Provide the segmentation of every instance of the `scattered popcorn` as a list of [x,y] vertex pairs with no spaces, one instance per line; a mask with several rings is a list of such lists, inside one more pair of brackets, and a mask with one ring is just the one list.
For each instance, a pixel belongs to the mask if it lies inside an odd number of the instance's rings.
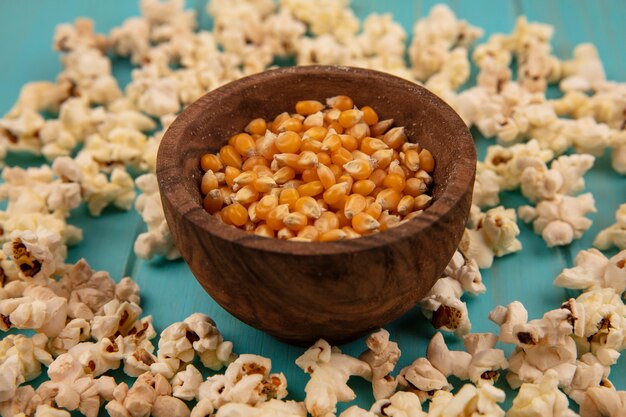
[[442,417],[453,416],[466,417],[477,416],[504,417],[505,413],[497,403],[503,402],[505,398],[505,392],[489,384],[485,384],[479,387],[470,384],[466,384],[454,395],[445,391],[437,391],[434,395],[430,404],[428,417]]
[[621,204],[615,214],[616,223],[601,231],[596,237],[593,243],[598,249],[605,250],[609,249],[611,246],[615,246],[621,250],[626,249],[626,204]]
[[418,358],[410,365],[401,370],[397,378],[399,386],[411,391],[416,394],[421,402],[432,397],[433,393],[443,390],[448,391],[452,390],[452,385],[448,381],[445,375],[434,367],[427,358]]
[[554,284],[559,287],[574,289],[580,289],[584,291],[607,288],[613,289],[618,293],[623,293],[626,289],[626,251],[623,250],[608,260],[600,251],[594,249],[580,251],[576,257],[575,262],[576,266],[572,268],[564,269],[560,275],[556,277]]
[[380,399],[373,404],[370,411],[376,416],[405,417],[426,417],[427,413],[423,411],[419,397],[411,392],[407,392],[399,391],[394,394],[388,399]]
[[389,398],[395,391],[397,383],[390,375],[398,361],[401,353],[396,343],[389,340],[389,333],[385,329],[382,329],[370,335],[366,341],[368,349],[359,356],[359,359],[369,364],[372,371],[372,381],[374,397],[376,399]]
[[558,390],[559,379],[556,371],[549,369],[537,383],[525,383],[521,385],[519,392],[514,399],[512,408],[507,412],[507,416],[514,417],[538,416],[571,417],[575,417],[578,415],[570,410],[568,401],[566,395]]
[[420,301],[420,305],[422,312],[431,322],[435,328],[454,333],[459,336],[469,333],[471,327],[466,304],[460,298],[464,291],[461,283],[455,279],[450,277],[443,277],[436,281],[436,282],[427,295]]
[[[252,417],[306,417],[307,413],[303,404],[295,401],[283,401],[275,399],[270,399],[269,401],[261,403],[255,406],[251,406],[246,404],[230,403],[225,405],[219,409],[215,415],[217,417],[237,417],[241,416]],[[192,411],[192,416],[194,416]]]
[[559,86],[561,90],[566,92],[574,90],[579,90],[586,91],[595,89],[605,82],[605,72],[597,50],[595,46],[586,42],[575,47],[573,51],[574,56],[572,60],[562,62],[562,74],[564,78],[560,82]]

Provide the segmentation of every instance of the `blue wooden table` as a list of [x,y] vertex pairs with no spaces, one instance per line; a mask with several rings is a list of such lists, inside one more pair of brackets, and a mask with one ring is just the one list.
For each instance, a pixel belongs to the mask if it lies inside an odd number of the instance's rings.
[[[293,363],[304,349],[284,344],[240,322],[217,305],[202,289],[182,261],[168,262],[163,260],[143,261],[136,259],[132,252],[134,239],[142,230],[142,221],[135,211],[124,212],[108,208],[102,217],[91,218],[85,208],[77,208],[69,222],[85,230],[85,240],[70,250],[68,263],[85,257],[93,268],[107,270],[117,280],[126,275],[132,276],[141,285],[144,313],[153,315],[155,327],[160,330],[196,311],[204,312],[214,318],[225,337],[233,341],[237,352],[259,354],[273,359],[273,370],[285,372],[293,400],[302,400],[308,377]],[[497,331],[497,327],[487,319],[488,312],[497,305],[519,300],[528,308],[530,318],[538,318],[546,311],[557,307],[573,293],[553,286],[551,281],[564,268],[569,267],[578,251],[589,247],[598,231],[614,223],[613,214],[618,205],[626,201],[626,179],[611,171],[609,158],[605,155],[597,161],[592,171],[586,175],[587,189],[594,193],[599,212],[592,216],[595,224],[582,238],[566,248],[548,249],[543,240],[532,232],[531,226],[520,223],[523,251],[495,260],[494,267],[482,273],[488,289],[485,295],[468,299],[469,314],[476,332]],[[52,51],[51,40],[55,25],[82,16],[95,18],[97,32],[107,32],[126,18],[138,14],[138,2],[127,0],[94,1],[76,0],[4,1],[0,5],[0,113],[5,114],[16,98],[22,84],[35,80],[53,80],[60,69],[58,55]],[[529,19],[549,23],[556,29],[553,45],[556,54],[562,58],[569,57],[574,46],[582,42],[592,42],[597,46],[609,80],[626,81],[626,55],[623,44],[626,39],[626,7],[623,0],[582,1],[558,0],[547,2],[535,0],[502,1],[498,0],[447,0],[448,4],[459,17],[485,29],[485,37],[496,32],[511,32],[517,15],[526,14]],[[424,355],[427,342],[434,331],[416,308],[387,327],[400,346],[403,355],[397,369]],[[352,0],[352,7],[361,19],[373,12],[391,12],[410,34],[414,20],[427,14],[436,1],[430,0]],[[357,404],[367,408],[372,401],[371,390],[365,381],[351,381],[358,394]],[[618,389],[626,389],[626,359],[622,358],[612,371],[611,378]],[[130,63],[115,60],[115,74],[123,85],[129,81]],[[204,10],[205,1],[189,2],[189,7],[197,9],[201,28],[208,28],[211,23]],[[502,204],[511,208],[525,203],[525,199],[516,192],[501,194]],[[45,161],[33,157],[9,156],[8,165],[38,165]],[[341,347],[349,354],[358,355],[365,347],[362,339]],[[477,137],[479,155],[491,141]],[[451,338],[447,341],[455,348],[462,348],[460,342]],[[507,405],[514,395],[508,390]],[[501,379],[498,385],[503,387],[507,384]]]

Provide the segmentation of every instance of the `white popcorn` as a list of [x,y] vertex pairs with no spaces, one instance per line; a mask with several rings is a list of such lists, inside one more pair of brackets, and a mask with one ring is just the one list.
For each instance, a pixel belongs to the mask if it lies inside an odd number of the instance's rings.
[[461,250],[456,250],[454,254],[442,275],[443,276],[452,277],[461,283],[463,290],[475,295],[484,293],[487,289],[483,283],[481,274],[477,264],[474,260],[465,256]]
[[426,353],[426,357],[431,364],[446,377],[453,375],[462,380],[467,380],[469,377],[469,367],[473,357],[470,353],[462,351],[450,351],[447,346],[441,333],[437,332],[431,339],[428,345]]
[[15,104],[5,117],[10,118],[18,117],[24,110],[28,109],[37,112],[47,111],[53,113],[57,113],[60,105],[64,100],[68,98],[70,86],[67,84],[57,84],[45,81],[28,82],[22,86],[17,100]]
[[203,381],[203,378],[201,374],[192,364],[188,364],[184,370],[175,374],[171,381],[173,396],[184,400],[189,401],[197,397],[199,388]]
[[69,417],[72,415],[68,411],[60,409],[55,408],[48,405],[42,404],[37,407],[34,416],[37,417]]
[[540,234],[549,247],[566,245],[570,243],[575,239],[579,239],[586,230],[592,225],[592,221],[584,216],[589,213],[596,213],[595,202],[592,193],[587,193],[576,197],[558,194],[551,200],[544,200],[539,202],[535,208],[527,206],[521,206],[519,209],[519,215],[522,220],[528,223],[532,221],[535,233]]
[[280,0],[281,9],[286,9],[290,11],[293,16],[307,24],[310,31],[318,38],[325,35],[330,34],[342,42],[354,36],[359,28],[359,22],[351,9],[345,8],[348,4],[349,0],[325,0],[315,3],[304,0]]
[[612,387],[598,386],[589,388],[584,392],[584,396],[579,401],[581,417],[594,416],[599,416],[616,417],[624,415],[626,411],[626,391],[617,391]]
[[563,389],[569,397],[579,404],[583,403],[588,389],[592,387],[607,386],[612,386],[608,379],[608,374],[610,371],[610,367],[602,365],[594,355],[590,353],[585,353],[576,363],[576,372],[570,386],[563,387]]
[[[612,148],[611,159],[611,164],[614,170],[618,173],[622,175],[626,175],[626,131],[611,130],[609,140],[609,144]],[[626,112],[626,106],[625,109]]]
[[43,280],[61,272],[64,266],[64,261],[67,255],[66,248],[62,243],[61,236],[58,234],[42,228],[38,228],[35,232],[29,231],[13,231],[9,236],[9,241],[3,245],[2,249],[4,253],[11,257],[22,273],[26,277],[30,277],[36,280]]
[[478,162],[477,167],[472,198],[472,204],[482,208],[495,206],[499,204],[499,196],[500,188],[498,175],[493,171],[487,168],[482,162]]
[[121,335],[114,340],[104,338],[97,342],[86,342],[80,343],[69,349],[67,353],[60,356],[69,355],[74,358],[86,372],[88,372],[93,376],[99,376],[111,370],[118,369],[125,353],[124,348],[124,339]]
[[[17,358],[18,369],[19,375],[18,380],[25,381],[30,381],[38,377],[41,373],[41,365],[49,366],[52,361],[52,356],[46,351],[47,336],[43,334],[36,334],[31,337],[27,337],[23,335],[9,335],[4,337],[0,342],[0,363],[12,362],[11,357]],[[13,365],[7,365],[9,370]]]
[[593,245],[602,250],[607,250],[613,245],[621,250],[626,249],[626,204],[621,204],[616,211],[615,215],[616,223],[599,232],[594,241]]
[[554,279],[554,284],[559,287],[575,289],[581,289],[585,291],[606,288],[610,288],[614,290],[618,293],[623,293],[626,289],[626,269],[624,265],[626,258],[626,251],[622,251],[608,260],[600,251],[594,249],[580,251],[577,255],[575,261],[576,267],[565,269]]
[[18,386],[25,381],[21,373],[18,355],[13,355],[0,363],[0,402],[8,401],[14,396]]
[[365,362],[344,354],[336,347],[332,347],[325,341],[320,339],[302,355],[296,359],[296,365],[311,376],[305,388],[306,395],[305,400],[306,409],[315,417],[327,417],[335,414],[337,403],[351,401],[357,396],[347,384],[348,379],[353,375],[368,379],[372,379],[372,370],[369,364]]
[[8,149],[22,151],[26,151],[35,154],[39,154],[41,143],[37,136],[39,131],[45,123],[43,117],[38,113],[30,109],[25,109],[18,114],[10,118],[0,119],[0,140],[6,145]]
[[435,328],[454,333],[458,336],[466,334],[470,331],[471,327],[466,304],[460,298],[464,291],[460,282],[453,278],[449,277],[445,277],[437,280],[427,295],[420,301],[420,305],[422,312],[432,323]]
[[535,383],[525,383],[521,385],[519,392],[513,401],[513,407],[507,412],[507,416],[514,417],[538,416],[555,417],[575,417],[578,415],[570,410],[567,396],[558,390],[559,378],[555,370],[549,370],[540,380]]
[[61,24],[56,27],[53,41],[54,47],[57,51],[66,52],[81,48],[96,48],[104,51],[106,44],[106,40],[104,36],[99,34],[94,33],[94,24],[93,20],[86,18],[77,18],[73,24]]
[[480,215],[474,227],[466,229],[464,239],[460,246],[462,247],[467,257],[475,261],[480,268],[490,268],[493,262],[494,256],[503,256],[521,250],[522,246],[517,237],[520,233],[519,227],[517,226],[515,213],[514,209],[506,209],[499,205],[498,207],[490,209]]
[[495,323],[500,327],[499,337],[499,341],[504,343],[511,344],[516,343],[517,339],[513,331],[513,330],[517,325],[524,324],[528,321],[528,313],[522,304],[518,301],[514,301],[506,306],[498,306],[488,314],[489,319]]
[[121,26],[112,29],[109,36],[109,40],[111,47],[115,54],[122,57],[130,57],[132,64],[141,64],[142,60],[150,47],[149,36],[150,38],[150,28],[148,22],[141,18],[130,18],[125,20]]
[[448,382],[446,376],[432,365],[426,358],[418,358],[410,365],[401,370],[397,378],[399,386],[410,390],[416,394],[422,403],[428,398],[432,397],[433,393],[442,390],[449,391],[453,387]]
[[136,179],[136,183],[138,187],[142,192],[135,202],[135,206],[137,210],[142,216],[148,227],[148,231],[140,234],[135,241],[134,250],[138,257],[145,259],[150,259],[157,255],[165,256],[168,259],[176,259],[180,257],[180,253],[175,246],[167,224],[165,219],[157,182],[156,175],[152,174],[144,174]]
[[120,282],[116,284],[115,292],[115,296],[118,300],[122,301],[126,301],[130,303],[140,304],[140,292],[138,284],[133,280],[129,277],[124,277]]
[[372,382],[374,397],[376,399],[389,398],[395,391],[397,383],[390,375],[398,361],[401,353],[396,342],[389,341],[389,333],[385,329],[382,329],[370,335],[366,341],[368,349],[359,356],[359,359],[369,364],[372,371]]
[[229,365],[224,374],[220,374],[210,377],[200,385],[197,396],[199,408],[208,407],[207,402],[214,408],[220,408],[224,405],[230,403],[246,404],[254,406],[274,398],[280,400],[287,395],[287,383],[283,374],[270,374],[271,368],[271,360],[255,355],[246,354],[241,356]]
[[2,330],[7,330],[8,327],[14,327],[20,329],[33,329],[43,333],[50,337],[54,337],[58,335],[65,326],[67,315],[67,301],[65,298],[56,296],[52,290],[42,286],[28,286],[24,291],[23,297],[6,299],[0,301],[0,314],[4,318],[0,324]]
[[87,320],[80,318],[75,318],[68,322],[61,332],[55,337],[51,339],[48,345],[50,351],[55,357],[67,352],[68,350],[82,342],[89,340],[90,336],[90,325]]
[[589,43],[584,43],[575,47],[573,53],[573,59],[562,63],[562,72],[564,77],[561,81],[559,86],[562,91],[580,90],[587,91],[596,88],[605,81],[605,72],[597,50],[595,46]]
[[101,167],[102,171],[108,171],[113,168],[118,166],[137,167],[140,163],[147,139],[145,135],[139,131],[130,128],[118,127],[111,130],[105,134],[94,134],[89,136],[86,140],[83,148],[80,153],[89,154]]
[[173,417],[185,416],[189,416],[189,410],[185,404],[180,400],[171,397],[171,387],[165,378],[161,375],[152,375],[149,371],[139,376],[130,389],[126,383],[122,383],[116,387],[113,393],[114,399],[106,404],[106,411],[113,417],[137,417],[153,415],[165,416],[169,415]]
[[[418,396],[410,392],[398,391],[388,399],[382,399],[375,402],[371,407],[370,412],[377,416],[402,417],[427,417],[427,412],[422,411],[421,402]],[[365,414],[361,417],[370,417],[369,415]]]
[[[293,401],[283,401],[275,399],[271,399],[268,401],[252,406],[245,404],[232,403],[226,404],[219,409],[215,415],[217,417],[237,417],[241,416],[252,417],[307,417],[306,409],[302,403]],[[192,410],[192,417],[195,417]]]
[[505,400],[505,392],[491,385],[487,384],[477,387],[471,384],[466,384],[454,395],[445,391],[439,391],[435,393],[431,402],[428,415],[430,417],[445,417],[449,416],[468,417],[474,416],[505,417],[505,412],[496,404]]

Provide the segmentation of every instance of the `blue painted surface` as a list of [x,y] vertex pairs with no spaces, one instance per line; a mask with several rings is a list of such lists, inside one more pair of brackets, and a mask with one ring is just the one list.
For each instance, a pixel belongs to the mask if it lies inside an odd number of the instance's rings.
[[[85,257],[95,269],[107,269],[116,280],[130,273],[142,287],[144,312],[153,315],[156,328],[160,330],[196,311],[205,312],[214,318],[227,339],[235,341],[236,352],[259,354],[273,358],[275,371],[284,371],[289,382],[292,399],[303,400],[307,378],[293,362],[303,349],[286,345],[240,322],[214,303],[197,283],[183,262],[136,261],[131,254],[133,240],[141,227],[139,216],[133,211],[126,213],[108,209],[101,218],[92,218],[82,207],[74,212],[70,222],[85,229],[85,241],[70,250],[69,262]],[[548,249],[542,239],[533,233],[530,226],[520,224],[523,251],[497,260],[492,269],[483,273],[489,291],[483,296],[468,299],[468,307],[475,331],[495,331],[497,327],[487,320],[487,313],[495,306],[519,299],[526,305],[532,319],[557,306],[567,297],[567,291],[553,287],[551,282],[561,269],[568,266],[578,250],[589,247],[598,231],[612,223],[614,210],[626,197],[626,180],[611,170],[609,160],[605,155],[587,176],[588,189],[594,193],[598,206],[593,227],[570,248]],[[23,84],[35,80],[53,80],[60,69],[57,54],[52,51],[51,40],[55,24],[72,20],[79,15],[96,19],[96,30],[104,32],[121,23],[123,19],[138,14],[137,2],[125,0],[96,1],[68,0],[61,2],[55,0],[5,1],[0,4],[0,114],[9,109]],[[590,40],[598,46],[609,79],[626,81],[626,57],[624,50],[626,11],[622,1],[554,1],[521,0],[510,2],[491,0],[476,1],[449,0],[448,3],[459,16],[485,29],[485,36],[497,32],[510,32],[518,14],[527,14],[529,20],[538,20],[555,25],[554,51],[561,57],[569,57],[573,45]],[[424,322],[419,311],[415,309],[387,327],[404,352],[398,367],[404,366],[425,353],[426,344],[433,332],[431,326]],[[408,1],[352,0],[354,11],[362,18],[373,12],[391,12],[410,34],[414,20],[425,15],[435,2],[423,0]],[[621,359],[610,376],[618,389],[626,389],[626,359]],[[357,405],[368,406],[372,400],[367,383],[354,380],[351,384],[359,394]],[[187,2],[199,13],[200,27],[207,28],[211,21],[204,13],[205,0]],[[123,85],[128,81],[130,64],[116,60],[115,73]],[[503,193],[502,204],[513,207],[526,202],[518,193]],[[17,156],[9,158],[8,164],[32,165],[42,163],[39,159]],[[362,339],[342,347],[348,353],[357,355],[365,348]],[[483,152],[490,141],[477,137],[478,152]],[[460,348],[462,344],[452,338],[447,338],[453,347]]]

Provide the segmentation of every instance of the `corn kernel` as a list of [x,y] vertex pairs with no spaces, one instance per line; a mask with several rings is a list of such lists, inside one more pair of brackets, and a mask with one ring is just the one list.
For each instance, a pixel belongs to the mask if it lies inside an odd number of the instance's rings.
[[377,219],[379,218],[381,214],[383,209],[381,205],[381,204],[376,201],[372,203],[371,203],[365,211],[368,214],[374,218]]
[[242,160],[240,155],[233,146],[229,145],[225,145],[220,149],[219,154],[220,160],[224,165],[234,167],[239,169],[242,164]]
[[366,137],[370,135],[370,131],[369,127],[366,123],[362,122],[360,122],[351,127],[344,131],[346,133],[354,137],[358,140],[361,140]]
[[323,151],[323,145],[321,141],[316,140],[312,138],[307,138],[302,140],[301,145],[301,152],[307,151],[315,153],[319,153],[319,152]]
[[362,114],[363,114],[360,110],[356,109],[349,109],[342,112],[337,120],[344,129],[350,128],[358,123],[362,120]]
[[241,204],[236,202],[226,207],[226,214],[231,223],[236,226],[243,226],[248,220],[248,212],[246,208]]
[[319,164],[316,169],[316,174],[319,180],[322,184],[325,189],[327,189],[336,184],[336,179],[334,174],[331,168],[325,165]]
[[222,163],[217,155],[208,153],[201,157],[201,167],[204,172],[211,170],[214,172],[220,171],[223,167]]
[[344,132],[344,128],[342,127],[338,121],[332,121],[332,122],[328,124],[328,129],[329,131],[332,130],[337,134],[341,134]]
[[258,236],[270,238],[274,238],[274,230],[266,224],[260,224],[255,228],[254,233],[254,234]]
[[304,182],[309,182],[319,180],[319,177],[317,173],[317,168],[309,168],[302,171],[301,177]]
[[422,210],[430,206],[432,202],[432,197],[428,195],[424,194],[423,194],[416,197],[415,196],[414,203],[414,209],[418,210]]
[[261,198],[257,203],[255,207],[255,211],[256,217],[260,219],[265,220],[270,212],[279,205],[279,200],[276,196],[270,195],[266,195]]
[[352,194],[348,196],[346,202],[344,206],[344,214],[347,219],[350,219],[356,215],[364,211],[367,207],[367,202],[364,196],[360,194]]
[[282,153],[274,155],[274,159],[277,163],[279,167],[287,166],[291,167],[295,169],[299,168],[298,163],[299,157],[300,159],[300,154],[292,153]]
[[310,168],[315,167],[318,163],[317,154],[311,151],[304,151],[302,152],[301,152],[297,163],[300,168]]
[[312,197],[308,196],[304,196],[299,198],[295,203],[294,207],[296,211],[303,214],[309,218],[316,219],[320,217],[321,213],[321,209],[318,204],[316,200]]
[[293,212],[288,214],[288,215],[284,217],[283,222],[287,228],[294,231],[298,231],[307,226],[308,220],[307,216],[299,212]]
[[422,149],[422,150],[419,154],[420,168],[427,172],[429,174],[433,172],[435,167],[435,162],[431,152],[426,149]]
[[364,106],[360,109],[363,113],[363,121],[368,125],[374,125],[378,123],[378,119],[379,119],[377,114],[373,108],[369,106]]
[[390,188],[395,190],[398,192],[402,192],[405,187],[405,177],[401,175],[395,173],[391,173],[386,176],[383,182],[383,186],[386,188]]
[[257,201],[259,197],[259,192],[251,185],[246,185],[236,192],[234,199],[237,203],[244,205],[248,205],[255,201]]
[[342,143],[342,147],[351,152],[359,148],[359,140],[354,137],[354,136],[347,134],[340,134],[339,136],[340,138]]
[[376,184],[372,181],[368,179],[364,180],[361,180],[357,181],[353,184],[352,191],[352,192],[360,195],[365,196],[369,195],[376,187]]
[[423,180],[416,178],[410,178],[406,180],[404,190],[403,188],[403,193],[409,196],[415,197],[419,195],[423,194],[427,191],[428,187],[426,185]]
[[414,197],[413,197],[409,195],[404,195],[400,200],[397,207],[397,211],[400,215],[405,216],[413,210],[414,204]]
[[296,188],[288,188],[281,191],[279,200],[279,204],[288,206],[290,211],[295,209],[295,205],[296,201],[300,198],[300,194]]
[[242,165],[241,169],[244,171],[250,171],[255,166],[259,165],[269,167],[269,161],[265,158],[261,156],[252,156],[245,160]]
[[388,130],[393,124],[394,120],[392,119],[387,119],[385,120],[379,121],[379,122],[371,126],[370,127],[371,135],[375,137],[378,137],[385,134]]
[[311,181],[313,182],[306,183],[298,187],[298,191],[301,196],[316,196],[324,191],[324,187],[320,181]]
[[343,165],[344,170],[350,174],[354,179],[359,180],[363,180],[369,178],[373,171],[372,163],[368,160],[360,159],[355,159]]
[[379,228],[380,224],[375,218],[370,215],[366,213],[359,213],[353,217],[351,223],[354,230],[358,233],[362,235],[371,233]]
[[343,147],[338,150],[334,152],[331,153],[331,161],[335,164],[341,167],[352,160],[352,155],[350,151]]
[[252,135],[264,135],[266,131],[267,127],[266,121],[262,118],[252,119],[244,129],[245,132],[247,132]]
[[275,144],[276,136],[271,132],[263,136],[258,139],[255,144],[257,154],[268,160],[272,160],[274,155],[280,152],[277,148]]
[[297,118],[293,117],[290,117],[281,122],[277,127],[277,132],[283,132],[287,131],[298,132],[302,129],[302,121]]
[[334,164],[330,164],[329,167],[333,173],[336,179],[338,179],[343,174],[343,170],[341,166]]
[[253,183],[257,178],[257,176],[255,172],[251,171],[245,171],[240,174],[236,177],[235,177],[233,181],[234,185],[239,186],[245,186]]
[[339,229],[339,221],[336,214],[329,211],[324,211],[318,219],[315,220],[314,225],[318,232],[323,233],[335,229]]
[[388,173],[381,169],[375,169],[372,173],[369,178],[375,185],[375,187],[378,187],[382,185],[385,178],[386,178],[387,174]]
[[[284,224],[283,220],[289,213],[289,208],[287,204],[281,204],[276,207],[269,212],[266,219],[266,224],[274,230],[279,230],[283,228]],[[257,207],[258,210],[258,204]]]
[[278,231],[276,235],[277,238],[283,240],[289,240],[295,237],[296,237],[296,235],[293,231],[286,227],[284,227],[279,230]]
[[322,242],[327,242],[341,240],[345,239],[347,236],[345,232],[343,230],[339,229],[333,229],[335,230],[330,230],[319,235],[319,241]]
[[379,230],[384,231],[399,225],[401,220],[399,216],[390,214],[388,211],[384,211],[378,220],[380,224]]
[[279,134],[275,139],[274,144],[278,150],[282,153],[296,153],[300,149],[301,143],[301,139],[298,133],[291,131],[287,131]]
[[361,141],[360,150],[368,155],[372,155],[375,151],[381,150],[388,149],[388,145],[380,139],[370,137],[366,137]]
[[340,201],[342,197],[346,195],[350,186],[351,185],[345,182],[341,182],[334,185],[327,189],[323,194],[323,199],[327,204],[332,205]]
[[314,100],[303,100],[296,103],[295,109],[297,113],[301,115],[306,116],[316,113],[322,110],[325,106],[321,102]]
[[218,212],[222,208],[223,204],[223,197],[221,191],[218,189],[210,190],[203,200],[203,206],[205,210],[207,210],[210,214],[214,214]]
[[322,126],[315,126],[310,128],[305,131],[302,137],[305,138],[310,138],[318,141],[322,141],[327,135],[327,128],[326,128]]
[[216,176],[212,170],[208,170],[203,176],[201,182],[201,193],[205,194],[214,189],[218,188],[219,182]]
[[245,133],[240,133],[234,137],[234,147],[239,155],[247,157],[254,156],[256,153],[255,141],[249,134]]
[[422,213],[423,213],[423,210],[417,210],[410,213],[404,217],[403,221],[407,221],[417,217]]
[[332,161],[329,154],[325,152],[319,152],[315,155],[317,155],[318,161],[319,164],[328,165],[329,165],[333,162]]
[[241,171],[237,168],[230,166],[226,166],[225,171],[225,181],[228,186],[232,188],[234,184],[234,179],[241,174]]
[[323,148],[322,149],[326,152],[334,152],[338,150],[342,147],[342,142],[340,136],[336,134],[332,134],[323,139],[322,144],[323,144]]
[[391,162],[393,158],[394,151],[391,149],[381,149],[371,154],[371,158],[376,161],[376,167],[383,169],[387,168]]
[[288,166],[283,166],[278,170],[274,173],[273,178],[277,184],[283,184],[290,180],[294,179],[296,175],[295,170],[292,168]]
[[376,197],[376,201],[380,204],[383,210],[389,210],[391,211],[396,210],[402,194],[395,189],[391,188],[386,188],[378,193]]
[[345,111],[353,108],[354,104],[352,99],[350,97],[343,95],[339,95],[334,97],[328,98],[326,100],[327,105],[333,108],[338,110]]
[[253,181],[252,185],[257,192],[262,193],[266,193],[270,192],[273,188],[277,187],[276,181],[270,176],[265,176],[261,177],[258,177]]
[[410,149],[404,152],[404,157],[403,161],[405,166],[411,171],[415,172],[420,169],[420,159],[419,154],[415,149]]
[[390,148],[395,149],[401,149],[402,145],[407,141],[407,138],[403,127],[397,127],[393,128],[386,133],[383,138],[383,142]]
[[308,225],[299,230],[297,236],[301,238],[311,240],[309,241],[314,241],[318,240],[319,235],[319,231],[312,225]]

